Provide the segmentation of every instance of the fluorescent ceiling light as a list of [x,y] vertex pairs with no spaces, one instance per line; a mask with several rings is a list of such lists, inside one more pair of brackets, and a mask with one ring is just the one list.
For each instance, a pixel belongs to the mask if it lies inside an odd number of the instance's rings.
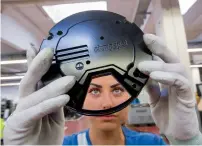
[[184,15],[192,6],[197,0],[179,0],[180,10],[182,15]]
[[105,1],[99,1],[97,2],[90,2],[80,3],[64,4],[56,5],[42,6],[43,8],[52,20],[56,23],[65,18],[67,18],[66,17],[79,12],[91,10],[107,10],[107,2]]
[[4,77],[0,77],[0,80],[10,80],[21,79],[25,76],[8,76]]
[[191,68],[197,68],[202,67],[202,64],[198,64],[200,65],[190,65]]
[[3,83],[5,84],[0,84],[0,86],[19,86],[21,84],[19,83]]
[[202,48],[195,48],[193,49],[187,49],[188,52],[202,52]]
[[10,60],[8,61],[0,61],[1,65],[14,64],[20,64],[27,63],[27,60]]

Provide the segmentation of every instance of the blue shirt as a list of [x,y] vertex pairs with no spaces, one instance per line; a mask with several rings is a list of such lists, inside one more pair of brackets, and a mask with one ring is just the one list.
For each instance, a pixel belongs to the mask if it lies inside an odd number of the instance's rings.
[[[155,134],[139,132],[134,131],[129,129],[125,127],[122,127],[123,133],[125,137],[125,145],[166,145],[166,144],[161,137]],[[67,136],[64,138],[63,145],[92,145],[89,135],[89,130],[86,130],[79,133],[71,135],[72,136]]]
[[136,98],[130,103],[133,105],[140,104],[140,100],[137,98]]

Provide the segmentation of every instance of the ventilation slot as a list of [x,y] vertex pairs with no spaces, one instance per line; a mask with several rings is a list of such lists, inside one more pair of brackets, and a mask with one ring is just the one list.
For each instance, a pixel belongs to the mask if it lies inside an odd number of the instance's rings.
[[89,56],[90,58],[88,49],[87,45],[81,45],[83,46],[78,46],[70,48],[62,49],[63,50],[58,50],[56,51],[56,55],[57,61],[61,62],[66,61],[71,61],[80,60],[85,58],[89,58]]

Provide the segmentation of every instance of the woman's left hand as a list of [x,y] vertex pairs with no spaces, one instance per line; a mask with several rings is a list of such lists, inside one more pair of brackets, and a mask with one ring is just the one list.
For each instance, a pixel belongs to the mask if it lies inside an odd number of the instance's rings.
[[157,95],[152,93],[156,88],[151,86],[147,89],[150,95],[150,102],[152,115],[154,120],[156,124],[159,128],[160,132],[175,139],[180,140],[188,140],[194,137],[199,134],[199,125],[195,108],[196,103],[189,78],[184,66],[180,62],[177,56],[172,53],[161,40],[160,38],[154,35],[149,34],[145,34],[144,39],[145,43],[150,51],[157,57],[152,61],[147,61],[141,62],[138,66],[139,70],[146,74],[148,74],[152,80],[154,80],[162,84],[161,92],[160,89]]

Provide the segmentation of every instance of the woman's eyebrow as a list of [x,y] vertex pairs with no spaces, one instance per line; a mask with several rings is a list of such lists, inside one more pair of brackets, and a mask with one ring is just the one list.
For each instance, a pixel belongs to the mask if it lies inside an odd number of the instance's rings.
[[117,83],[112,85],[109,87],[113,88],[122,84],[118,83]]
[[102,86],[94,83],[90,83],[90,85],[96,86],[98,88],[102,88]]

